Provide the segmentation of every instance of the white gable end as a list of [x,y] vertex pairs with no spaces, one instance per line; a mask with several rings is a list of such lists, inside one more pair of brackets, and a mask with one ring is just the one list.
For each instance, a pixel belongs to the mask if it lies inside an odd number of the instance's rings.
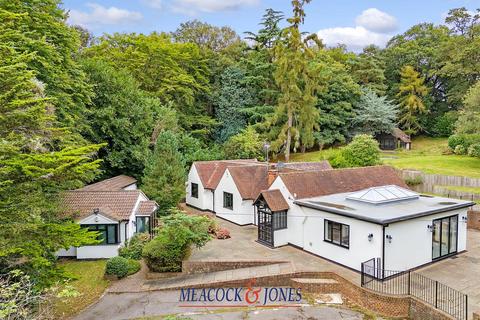
[[117,224],[118,222],[105,216],[100,213],[98,214],[93,214],[89,216],[86,217],[78,222],[80,224]]

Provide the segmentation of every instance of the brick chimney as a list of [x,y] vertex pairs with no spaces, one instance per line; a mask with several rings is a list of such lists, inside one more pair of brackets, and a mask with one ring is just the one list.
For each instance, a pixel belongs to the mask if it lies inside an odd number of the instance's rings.
[[273,183],[275,179],[278,175],[278,170],[275,168],[270,168],[268,171],[268,186],[270,187],[272,183]]

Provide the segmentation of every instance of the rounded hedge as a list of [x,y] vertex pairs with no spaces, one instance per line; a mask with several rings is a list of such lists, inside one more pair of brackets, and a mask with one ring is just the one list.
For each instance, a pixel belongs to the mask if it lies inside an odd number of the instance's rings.
[[478,144],[472,144],[468,149],[468,155],[472,157],[479,157],[480,159],[480,143],[476,143]]
[[132,259],[128,259],[128,275],[131,275],[137,272],[141,269],[141,265],[139,261]]
[[109,259],[106,264],[106,267],[105,274],[110,275],[114,275],[118,277],[118,278],[122,278],[128,275],[129,271],[129,262],[126,258],[118,256],[119,257],[114,257]]
[[467,153],[467,149],[464,145],[460,144],[456,146],[454,150],[454,153],[458,155],[466,155]]
[[459,135],[451,135],[448,139],[448,145],[451,150],[455,151],[456,147],[459,145],[463,145],[465,142],[465,140],[463,136]]

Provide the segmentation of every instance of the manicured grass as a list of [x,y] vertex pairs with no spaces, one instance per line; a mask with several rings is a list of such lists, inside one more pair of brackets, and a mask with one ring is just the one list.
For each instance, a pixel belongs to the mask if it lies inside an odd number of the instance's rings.
[[[417,137],[412,141],[412,150],[408,151],[402,150],[382,153],[382,162],[401,169],[409,169],[420,170],[426,173],[459,176],[466,176],[476,178],[480,178],[480,158],[475,158],[467,156],[463,156],[444,154],[448,152],[447,139],[443,138]],[[304,153],[293,154],[290,161],[317,161],[327,159],[338,151],[338,149],[326,149],[326,150]]]
[[[324,160],[328,160],[328,158],[335,156],[339,151],[339,149],[335,148],[331,148],[329,149],[325,149],[320,151],[316,151],[303,153],[299,153],[291,154],[290,159],[291,162],[311,162]],[[280,158],[279,161],[283,161]]]
[[109,284],[109,281],[103,278],[105,270],[106,260],[86,261],[65,260],[59,263],[68,273],[72,275],[75,279],[68,284],[81,294],[76,297],[59,298],[54,304],[55,319],[64,319],[77,314],[82,310],[99,299]]
[[403,169],[411,169],[420,170],[426,173],[435,174],[439,174],[457,176],[465,176],[475,178],[480,178],[480,159],[465,156],[447,155],[438,155],[434,156],[422,155],[414,155],[410,156],[404,156],[397,158],[389,158],[383,159],[385,163]]

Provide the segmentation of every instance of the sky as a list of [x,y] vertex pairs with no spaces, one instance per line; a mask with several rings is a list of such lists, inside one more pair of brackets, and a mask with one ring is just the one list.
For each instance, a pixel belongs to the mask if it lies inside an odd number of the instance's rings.
[[[105,33],[124,32],[149,33],[153,31],[173,31],[183,22],[196,19],[218,26],[228,25],[241,35],[246,31],[256,32],[265,9],[270,8],[284,12],[287,17],[291,14],[291,0],[92,0],[88,1],[64,0],[64,8],[69,11],[69,23],[84,26],[96,35]],[[406,31],[409,27],[422,22],[442,23],[450,8],[465,7],[472,11],[480,7],[480,0],[313,0],[305,8],[307,16],[302,30],[318,34],[328,46],[334,46],[340,43],[345,44],[350,50],[357,51],[369,44],[384,46],[391,36]]]

